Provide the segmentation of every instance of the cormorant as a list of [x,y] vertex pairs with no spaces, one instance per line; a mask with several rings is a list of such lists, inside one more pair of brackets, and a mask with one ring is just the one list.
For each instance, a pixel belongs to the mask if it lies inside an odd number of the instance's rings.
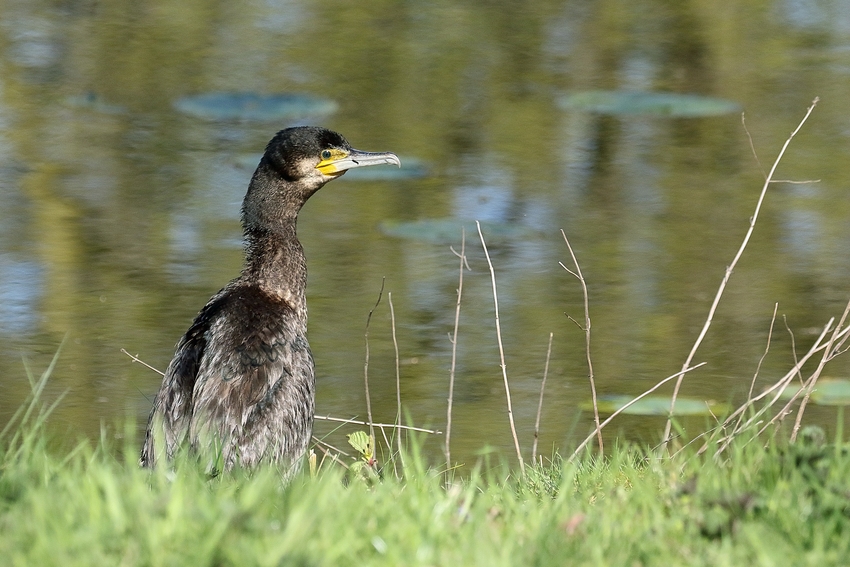
[[338,133],[318,127],[296,127],[280,131],[270,141],[251,180],[241,210],[246,256],[242,273],[211,298],[178,343],[153,404],[140,457],[141,466],[152,467],[163,457],[171,459],[180,445],[187,441],[191,448],[211,458],[217,470],[235,467],[252,467],[262,461],[278,463],[292,472],[308,448],[313,426],[315,389],[314,362],[307,340],[306,261],[296,233],[297,214],[309,197],[327,183],[352,168],[382,164],[401,164],[394,153],[373,153],[356,150]]

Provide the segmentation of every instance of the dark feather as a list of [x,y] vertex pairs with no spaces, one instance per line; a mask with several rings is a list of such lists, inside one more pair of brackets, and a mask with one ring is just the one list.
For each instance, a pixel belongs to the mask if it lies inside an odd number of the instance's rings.
[[170,460],[185,441],[197,453],[204,454],[227,469],[237,466],[253,466],[265,460],[282,464],[290,472],[306,452],[312,433],[315,391],[314,363],[306,337],[307,314],[305,297],[306,261],[296,234],[297,215],[306,200],[323,185],[351,167],[381,163],[400,163],[395,155],[357,153],[357,157],[319,166],[324,149],[331,155],[348,157],[355,152],[341,135],[321,128],[301,127],[280,131],[271,141],[252,178],[241,209],[247,254],[242,274],[209,300],[178,344],[153,405],[140,458],[143,466],[153,466],[164,457]]

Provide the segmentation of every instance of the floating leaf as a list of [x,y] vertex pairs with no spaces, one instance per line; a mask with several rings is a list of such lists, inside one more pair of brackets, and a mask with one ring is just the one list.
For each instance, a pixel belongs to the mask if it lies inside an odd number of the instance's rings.
[[[850,405],[850,380],[833,378],[820,378],[810,396],[810,401],[819,405],[834,406],[843,406]],[[786,388],[780,396],[784,399],[790,399],[801,388]],[[797,398],[802,399],[802,394]]]
[[[700,416],[719,415],[727,413],[729,409],[729,405],[711,400],[705,400],[679,397],[676,402],[674,416]],[[650,416],[668,416],[671,402],[670,397],[656,396],[648,396],[641,399],[622,412],[626,414]],[[631,395],[607,395],[597,397],[599,412],[612,413],[618,410],[634,399]],[[589,411],[593,409],[592,401],[581,404],[581,409]]]
[[174,106],[177,110],[195,117],[213,120],[231,120],[235,119],[263,121],[282,120],[292,120],[325,115],[335,112],[338,106],[334,101],[308,95],[294,94],[284,94],[264,95],[247,92],[236,92],[232,93],[208,93],[184,97],[176,101]]
[[722,115],[740,111],[740,105],[732,101],[691,94],[652,92],[618,91],[586,91],[563,96],[558,102],[562,109],[614,115],[642,115],[680,117],[701,117]]
[[[411,221],[386,220],[380,224],[380,229],[384,234],[396,237],[435,243],[454,243],[459,242],[461,235],[461,229],[465,228],[467,236],[477,232],[475,221],[452,218],[442,218]],[[498,243],[532,236],[535,232],[524,225],[513,223],[503,223],[481,222],[482,231],[488,243]]]

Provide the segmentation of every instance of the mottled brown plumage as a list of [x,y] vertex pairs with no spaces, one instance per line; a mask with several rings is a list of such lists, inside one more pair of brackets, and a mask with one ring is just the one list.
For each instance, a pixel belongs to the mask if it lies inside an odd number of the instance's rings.
[[394,154],[354,151],[341,135],[323,128],[301,127],[282,130],[270,141],[251,181],[241,209],[246,247],[246,261],[241,275],[212,297],[180,340],[152,407],[140,459],[141,465],[152,467],[163,457],[170,459],[184,442],[194,450],[204,454],[214,468],[252,467],[263,461],[277,462],[291,473],[308,447],[312,432],[315,391],[314,361],[307,341],[306,260],[296,234],[297,214],[308,198],[323,185],[353,167],[400,162]]

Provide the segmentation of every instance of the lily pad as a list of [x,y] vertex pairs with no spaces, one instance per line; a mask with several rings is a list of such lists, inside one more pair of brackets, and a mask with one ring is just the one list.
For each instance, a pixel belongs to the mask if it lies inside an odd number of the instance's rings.
[[586,91],[563,96],[559,101],[559,106],[565,110],[573,110],[612,115],[641,115],[679,117],[683,118],[717,116],[741,111],[740,105],[732,101],[692,94],[685,94],[657,92],[621,91]]
[[[676,402],[674,416],[699,416],[720,415],[727,413],[730,405],[710,400],[679,397]],[[670,397],[658,396],[646,396],[623,411],[626,414],[650,416],[668,416],[671,402]],[[631,395],[606,395],[598,397],[597,404],[600,412],[607,413],[612,413],[618,410],[634,399]],[[581,408],[590,412],[593,408],[592,402],[581,403]]]
[[[443,218],[441,219],[427,219],[412,221],[387,220],[380,224],[380,230],[385,234],[391,236],[434,243],[450,244],[459,242],[461,237],[461,229],[465,228],[467,240],[473,237],[478,238],[476,225],[474,220],[464,220],[453,218]],[[527,238],[535,234],[532,230],[525,226],[513,223],[501,223],[481,222],[482,231],[488,244],[495,244],[517,239]]]
[[336,111],[338,107],[337,103],[331,100],[302,94],[277,94],[265,95],[248,92],[221,92],[219,93],[208,93],[180,98],[174,105],[176,109],[191,116],[211,120],[248,120],[261,121],[292,120],[327,115]]
[[[850,405],[850,380],[834,378],[821,378],[817,383],[815,388],[810,397],[810,401],[819,405],[832,406],[846,406]],[[784,399],[789,399],[800,389],[790,388],[786,388],[783,392],[781,397]]]

